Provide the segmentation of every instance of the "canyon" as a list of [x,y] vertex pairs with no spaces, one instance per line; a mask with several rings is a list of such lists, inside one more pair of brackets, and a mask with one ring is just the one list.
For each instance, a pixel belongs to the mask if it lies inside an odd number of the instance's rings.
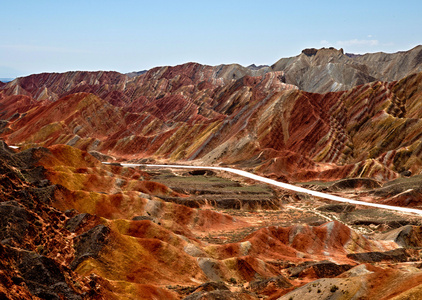
[[[143,72],[129,74],[101,71],[33,74],[0,84],[1,242],[0,295],[8,299],[296,299],[403,299],[418,298],[422,292],[422,221],[418,214],[382,210],[357,204],[337,203],[320,197],[269,185],[218,170],[208,170],[200,166],[232,167],[281,182],[362,202],[421,209],[422,193],[422,45],[408,51],[391,54],[380,53],[360,55],[345,54],[342,49],[306,49],[296,57],[282,59],[271,66],[205,65],[190,63],[172,67],[159,67]],[[195,170],[176,168],[159,169],[126,164],[174,164],[196,166]]]

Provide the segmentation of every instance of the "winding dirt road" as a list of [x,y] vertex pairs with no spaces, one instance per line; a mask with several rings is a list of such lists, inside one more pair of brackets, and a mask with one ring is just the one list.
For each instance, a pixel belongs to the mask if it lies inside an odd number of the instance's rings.
[[163,165],[141,164],[129,164],[121,163],[122,166],[130,167],[134,167],[139,166],[151,168],[170,168],[193,169],[203,169],[216,170],[228,172],[252,179],[289,190],[307,194],[317,197],[335,201],[339,202],[343,202],[353,204],[374,207],[384,209],[397,211],[406,213],[410,213],[422,215],[422,210],[410,208],[386,205],[366,202],[359,201],[345,198],[329,194],[311,190],[285,183],[274,180],[260,176],[254,174],[246,171],[231,168],[221,167],[197,166],[175,165]]

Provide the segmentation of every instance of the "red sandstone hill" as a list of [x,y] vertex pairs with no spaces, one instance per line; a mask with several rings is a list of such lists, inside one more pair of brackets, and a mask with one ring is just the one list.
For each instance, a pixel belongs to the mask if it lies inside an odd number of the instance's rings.
[[[405,170],[418,175],[422,170],[420,154],[420,103],[422,79],[421,72],[391,83],[376,82],[359,86],[347,91],[323,94],[307,93],[283,82],[283,73],[271,72],[254,77],[247,75],[238,79],[228,79],[232,76],[215,77],[219,74],[232,74],[229,67],[220,69],[193,64],[180,66],[153,69],[128,81],[126,76],[115,73],[43,74],[15,80],[0,91],[1,118],[0,135],[11,144],[43,145],[66,144],[90,151],[96,151],[126,159],[149,158],[172,160],[198,160],[206,164],[225,163],[254,169],[261,174],[295,181],[332,180],[350,177],[371,177],[381,181],[395,179]],[[45,95],[57,95],[45,98],[41,97],[41,90],[47,91]]]

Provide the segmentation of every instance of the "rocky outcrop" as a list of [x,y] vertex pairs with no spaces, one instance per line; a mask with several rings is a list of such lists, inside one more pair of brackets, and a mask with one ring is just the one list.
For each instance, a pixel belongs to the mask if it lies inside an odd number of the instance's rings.
[[[78,275],[74,273],[66,266],[73,257],[72,240],[70,232],[63,229],[63,223],[66,218],[65,214],[48,205],[53,201],[53,194],[37,192],[40,188],[36,185],[26,180],[24,175],[33,167],[30,162],[17,155],[3,143],[0,152],[1,185],[0,194],[0,246],[1,270],[0,295],[6,299],[32,299],[36,297],[47,299],[82,299],[96,294],[96,290],[89,287],[89,279],[83,279]],[[49,185],[48,181],[43,183]]]
[[402,247],[407,248],[417,248],[422,247],[422,237],[421,235],[422,231],[422,227],[418,226],[407,225],[390,231],[379,235],[376,237],[383,240],[392,240]]
[[316,278],[329,278],[336,277],[344,272],[345,272],[352,268],[352,266],[347,264],[339,265],[329,261],[323,261],[319,262],[307,262],[292,268],[288,271],[290,272],[290,276],[295,277],[316,276]]
[[407,262],[412,255],[407,251],[404,249],[395,249],[390,251],[382,252],[372,252],[356,253],[348,254],[347,257],[352,259],[356,261],[368,263],[379,262],[383,261],[402,262]]
[[97,258],[99,253],[104,246],[107,242],[107,236],[111,230],[109,228],[103,225],[99,225],[86,232],[76,238],[75,243],[75,258],[70,265],[70,268],[74,270],[82,261],[90,257]]
[[95,94],[103,98],[108,99],[111,103],[119,105],[127,104],[136,100],[141,96],[148,96],[145,83],[151,82],[155,89],[159,88],[162,97],[164,92],[174,92],[182,86],[186,86],[195,85],[201,83],[203,87],[221,86],[234,80],[240,79],[246,76],[262,76],[271,71],[269,67],[244,67],[236,64],[212,66],[202,65],[195,63],[187,63],[182,65],[171,67],[157,67],[147,71],[127,74],[121,74],[117,72],[89,72],[81,71],[61,73],[48,73],[36,74],[25,77],[18,78],[2,86],[5,96],[20,95],[26,95],[40,102],[46,100],[55,101],[64,96],[82,92]]
[[28,214],[27,210],[23,207],[19,205],[17,201],[6,201],[0,203],[0,214],[2,217],[0,221],[0,240],[2,244],[13,244],[14,242],[20,244],[25,240],[25,237],[28,231],[35,231],[35,228],[31,226],[34,221],[34,217]]
[[307,56],[312,56],[317,54],[318,50],[319,49],[313,48],[309,48],[302,50],[302,53],[306,55]]
[[66,283],[66,281],[63,268],[57,262],[50,258],[33,253],[27,253],[25,252],[20,255],[19,260],[18,269],[30,291],[35,296],[46,299],[59,299],[62,297],[66,299],[79,300],[83,298],[79,295]]

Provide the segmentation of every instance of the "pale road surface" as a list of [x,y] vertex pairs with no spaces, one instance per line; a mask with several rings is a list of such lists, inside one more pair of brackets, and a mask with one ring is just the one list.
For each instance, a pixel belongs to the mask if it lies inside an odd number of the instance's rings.
[[341,197],[325,193],[315,191],[299,187],[260,176],[241,170],[231,168],[221,167],[197,166],[173,165],[163,165],[141,164],[131,164],[121,163],[122,166],[130,167],[134,167],[138,166],[156,168],[172,168],[195,169],[204,169],[224,171],[236,174],[272,185],[286,189],[294,191],[311,195],[317,197],[331,200],[335,201],[342,202],[359,205],[374,207],[378,208],[398,211],[406,213],[413,213],[417,214],[422,215],[422,210],[402,207],[371,203],[354,200]]

